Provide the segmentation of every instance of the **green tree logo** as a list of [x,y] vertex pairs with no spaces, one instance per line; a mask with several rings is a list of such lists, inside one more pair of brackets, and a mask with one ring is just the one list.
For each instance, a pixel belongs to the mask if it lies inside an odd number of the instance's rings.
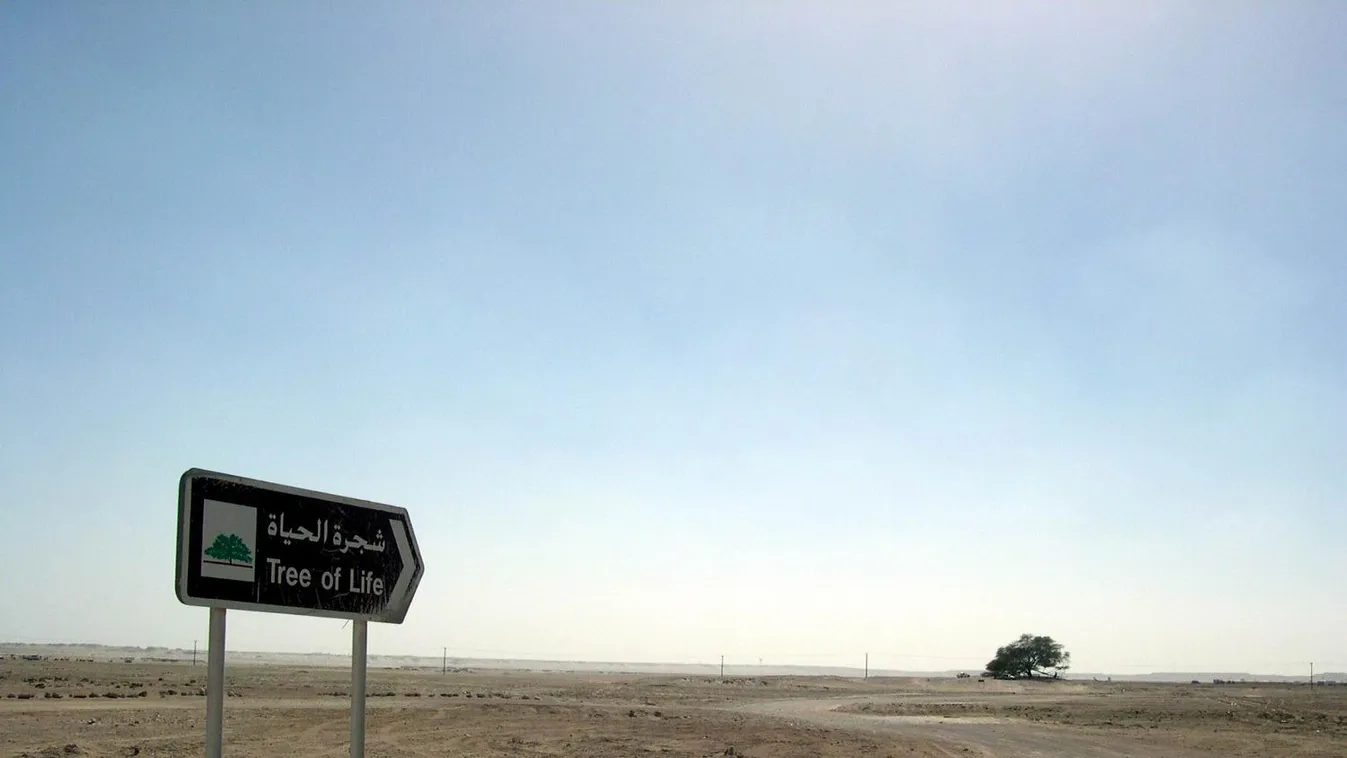
[[218,534],[212,545],[204,551],[205,555],[217,560],[215,562],[227,563],[232,566],[238,563],[251,564],[253,560],[251,552],[247,546],[237,534]]

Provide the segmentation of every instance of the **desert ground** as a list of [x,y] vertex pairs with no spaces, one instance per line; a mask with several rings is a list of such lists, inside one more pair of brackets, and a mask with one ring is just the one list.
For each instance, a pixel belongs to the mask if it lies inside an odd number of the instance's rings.
[[[820,677],[715,678],[473,670],[373,669],[369,670],[367,755],[373,758],[400,756],[826,756],[1143,757],[1176,756],[1347,756],[1347,688],[1265,684],[1127,684],[1066,681],[1022,683],[971,679],[851,679]],[[0,659],[0,756],[201,756],[204,747],[204,664]],[[349,671],[340,667],[230,666],[225,716],[226,756],[342,756],[347,754]]]

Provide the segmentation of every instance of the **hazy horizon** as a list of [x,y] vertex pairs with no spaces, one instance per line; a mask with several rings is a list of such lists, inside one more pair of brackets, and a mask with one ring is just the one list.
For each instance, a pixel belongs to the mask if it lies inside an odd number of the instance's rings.
[[[560,660],[536,658],[481,658],[450,655],[381,654],[370,653],[369,665],[373,667],[409,667],[439,669],[446,666],[451,670],[560,671],[664,675],[717,676],[721,674],[722,664],[718,659],[700,662],[593,660]],[[983,674],[979,667],[931,669],[886,669],[867,666],[864,660],[855,665],[775,664],[764,661],[741,661],[725,660],[722,673],[727,677],[758,676],[866,676],[870,678],[939,676],[952,677],[959,672]],[[191,660],[192,648],[132,646],[106,646],[95,644],[19,643],[0,640],[0,654],[18,648],[24,650],[44,650],[56,657],[82,653],[119,659],[127,652],[141,651],[143,660]],[[1058,672],[1063,679],[1116,678],[1120,681],[1137,680],[1187,682],[1194,676],[1213,677],[1254,677],[1266,680],[1308,680],[1310,673],[1282,674],[1241,671],[1174,671],[1120,672],[1067,670]],[[235,665],[350,666],[350,651],[330,653],[310,652],[277,653],[272,651],[229,649],[227,661]],[[1313,670],[1315,681],[1347,684],[1347,672],[1326,670],[1321,667]],[[205,663],[206,648],[195,649],[198,663]]]
[[[178,604],[173,589],[177,477],[194,466],[407,507],[427,568],[405,623],[370,628],[372,654],[440,651],[552,659],[777,662],[909,670],[975,668],[1024,631],[1056,637],[1081,671],[1347,671],[1347,607],[1337,600],[1347,568],[1347,300],[1346,215],[1347,5],[1175,2],[833,3],[335,5],[190,6],[9,3],[0,8],[0,255],[0,527],[10,544],[0,555],[0,639],[175,646],[206,639],[207,611]],[[351,631],[339,621],[238,612],[229,614],[229,649],[348,651]]]

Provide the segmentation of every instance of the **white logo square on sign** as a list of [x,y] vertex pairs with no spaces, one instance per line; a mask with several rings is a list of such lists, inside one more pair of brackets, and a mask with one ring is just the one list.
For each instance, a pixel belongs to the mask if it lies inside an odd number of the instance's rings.
[[255,575],[255,559],[257,527],[257,508],[207,499],[203,502],[201,576],[253,583]]

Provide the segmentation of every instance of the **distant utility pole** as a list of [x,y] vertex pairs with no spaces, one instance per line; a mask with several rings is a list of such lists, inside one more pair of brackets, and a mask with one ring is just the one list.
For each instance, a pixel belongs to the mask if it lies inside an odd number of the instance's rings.
[[1309,683],[1312,691],[1314,683],[1314,666],[1313,662],[1310,662],[1310,670]]
[[724,679],[724,655],[721,655],[720,664],[720,678]]
[[442,674],[447,673],[447,647],[444,647],[442,657]]
[[868,651],[865,655],[865,670],[864,679],[868,681]]
[[195,666],[197,657],[197,640],[194,640],[193,646],[193,650],[192,665]]

